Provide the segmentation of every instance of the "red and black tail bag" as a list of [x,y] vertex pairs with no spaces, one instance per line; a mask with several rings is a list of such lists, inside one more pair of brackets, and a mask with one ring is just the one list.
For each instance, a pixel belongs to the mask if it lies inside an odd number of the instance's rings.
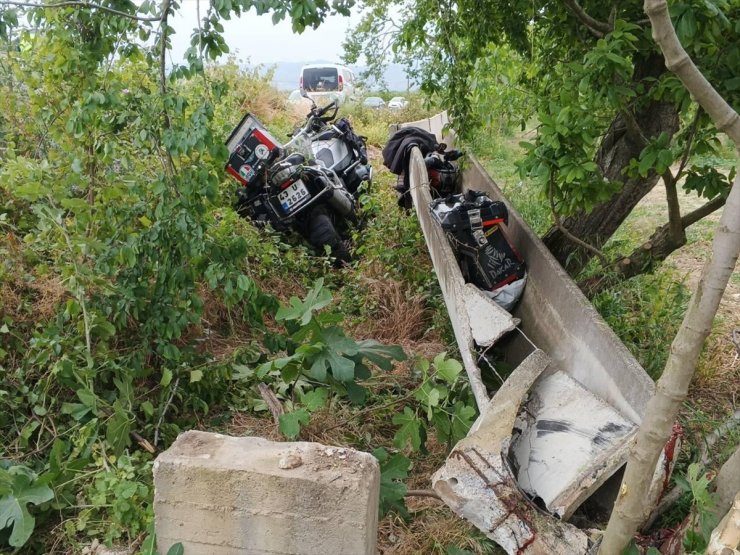
[[453,195],[433,201],[430,205],[431,214],[445,232],[455,253],[462,272],[466,280],[485,290],[492,291],[524,277],[526,268],[523,259],[510,243],[501,226],[508,224],[508,210],[503,202],[490,200],[484,192],[468,191],[463,194]]

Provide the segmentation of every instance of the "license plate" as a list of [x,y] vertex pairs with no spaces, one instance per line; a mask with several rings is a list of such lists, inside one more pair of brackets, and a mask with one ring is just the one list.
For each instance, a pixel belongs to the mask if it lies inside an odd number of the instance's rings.
[[278,199],[284,211],[288,213],[294,212],[300,206],[310,199],[310,194],[303,182],[299,180],[289,186],[278,194]]

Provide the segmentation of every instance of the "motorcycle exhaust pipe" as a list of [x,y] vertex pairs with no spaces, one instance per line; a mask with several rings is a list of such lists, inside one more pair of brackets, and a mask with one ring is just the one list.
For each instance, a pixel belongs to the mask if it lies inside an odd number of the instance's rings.
[[331,194],[328,198],[328,203],[336,212],[342,216],[348,216],[354,211],[354,200],[352,196],[338,180],[332,179],[332,190]]

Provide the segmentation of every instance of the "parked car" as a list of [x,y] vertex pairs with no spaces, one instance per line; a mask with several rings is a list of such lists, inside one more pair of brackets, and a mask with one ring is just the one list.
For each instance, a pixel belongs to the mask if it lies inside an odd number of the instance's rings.
[[380,109],[385,107],[386,105],[385,101],[380,97],[372,96],[366,98],[363,102],[363,106],[374,109]]
[[355,75],[348,67],[335,64],[310,64],[302,67],[299,79],[299,88],[305,90],[311,99],[319,105],[325,105],[336,99],[340,105],[355,99],[357,92],[357,84]]
[[391,99],[388,104],[388,109],[403,109],[408,105],[408,101],[405,97],[401,96],[396,96]]

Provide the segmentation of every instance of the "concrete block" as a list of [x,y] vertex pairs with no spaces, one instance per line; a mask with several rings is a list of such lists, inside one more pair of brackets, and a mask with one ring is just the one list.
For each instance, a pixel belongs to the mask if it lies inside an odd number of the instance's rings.
[[380,475],[379,465],[373,455],[353,450],[304,442],[286,443],[274,442],[256,437],[233,437],[190,430],[180,435],[172,446],[158,457],[154,465],[155,498],[154,503],[156,533],[159,552],[164,553],[175,543],[182,542],[186,555],[375,555]]

